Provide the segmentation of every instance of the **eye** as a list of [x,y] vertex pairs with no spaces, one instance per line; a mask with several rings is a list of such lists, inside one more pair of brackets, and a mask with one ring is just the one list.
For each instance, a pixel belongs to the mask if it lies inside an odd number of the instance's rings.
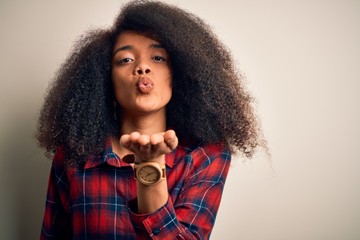
[[121,65],[129,63],[135,60],[132,59],[130,58],[124,58],[116,61],[116,65]]
[[160,56],[156,56],[152,58],[155,62],[162,62],[167,60],[163,57],[161,56]]

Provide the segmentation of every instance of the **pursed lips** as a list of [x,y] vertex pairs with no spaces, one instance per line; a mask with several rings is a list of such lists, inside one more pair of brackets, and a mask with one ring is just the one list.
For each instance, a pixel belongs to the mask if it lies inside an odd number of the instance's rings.
[[150,78],[146,77],[140,77],[138,80],[136,85],[139,91],[140,92],[144,94],[149,94],[154,87],[154,83],[153,82]]

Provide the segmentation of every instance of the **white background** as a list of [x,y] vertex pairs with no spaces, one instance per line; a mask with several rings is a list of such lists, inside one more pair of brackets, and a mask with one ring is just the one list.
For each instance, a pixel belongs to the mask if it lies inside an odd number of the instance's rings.
[[[359,105],[360,75],[360,0],[310,1],[223,0],[219,1],[193,0],[168,0],[198,15],[211,25],[220,38],[232,51],[240,70],[246,74],[248,86],[257,100],[256,107],[272,152],[271,161],[261,154],[250,160],[236,158],[232,165],[227,182],[212,239],[273,240],[360,240],[360,109]],[[74,41],[88,28],[110,26],[122,3],[115,0],[41,1],[0,0],[0,239],[38,239],[41,226],[50,161],[43,156],[43,151],[37,147],[33,136],[38,115],[46,89],[56,70],[68,54]]]

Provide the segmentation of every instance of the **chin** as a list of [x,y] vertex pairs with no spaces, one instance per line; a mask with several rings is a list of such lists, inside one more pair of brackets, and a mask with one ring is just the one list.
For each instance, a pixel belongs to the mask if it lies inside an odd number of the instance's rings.
[[165,112],[165,106],[149,106],[140,108],[138,109],[143,113],[152,113]]
[[158,112],[162,110],[162,108],[143,108],[139,109],[139,112],[146,113],[153,113]]
[[150,99],[144,100],[146,99],[142,99],[142,101],[137,103],[136,105],[136,109],[137,109],[144,112],[156,112],[161,110],[165,108],[166,104],[159,101],[153,101]]

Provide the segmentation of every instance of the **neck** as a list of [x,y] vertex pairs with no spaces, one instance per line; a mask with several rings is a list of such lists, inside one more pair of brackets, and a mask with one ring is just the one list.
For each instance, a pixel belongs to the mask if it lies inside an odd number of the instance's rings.
[[[138,132],[141,134],[145,134],[150,135],[155,133],[166,132],[166,114],[164,109],[163,111],[159,111],[151,114],[136,115],[127,113],[122,111],[122,119],[120,123],[120,136],[124,134],[129,134],[133,132]],[[122,158],[126,155],[132,153],[126,149],[121,147],[119,143],[119,139],[111,138],[112,144],[112,148],[115,153]]]
[[135,116],[131,114],[127,113],[124,112],[123,114],[120,128],[121,134],[129,134],[133,132],[138,132],[141,134],[146,134],[150,135],[152,134],[166,131],[166,117],[165,108],[164,110],[155,112],[150,114],[138,115]]

